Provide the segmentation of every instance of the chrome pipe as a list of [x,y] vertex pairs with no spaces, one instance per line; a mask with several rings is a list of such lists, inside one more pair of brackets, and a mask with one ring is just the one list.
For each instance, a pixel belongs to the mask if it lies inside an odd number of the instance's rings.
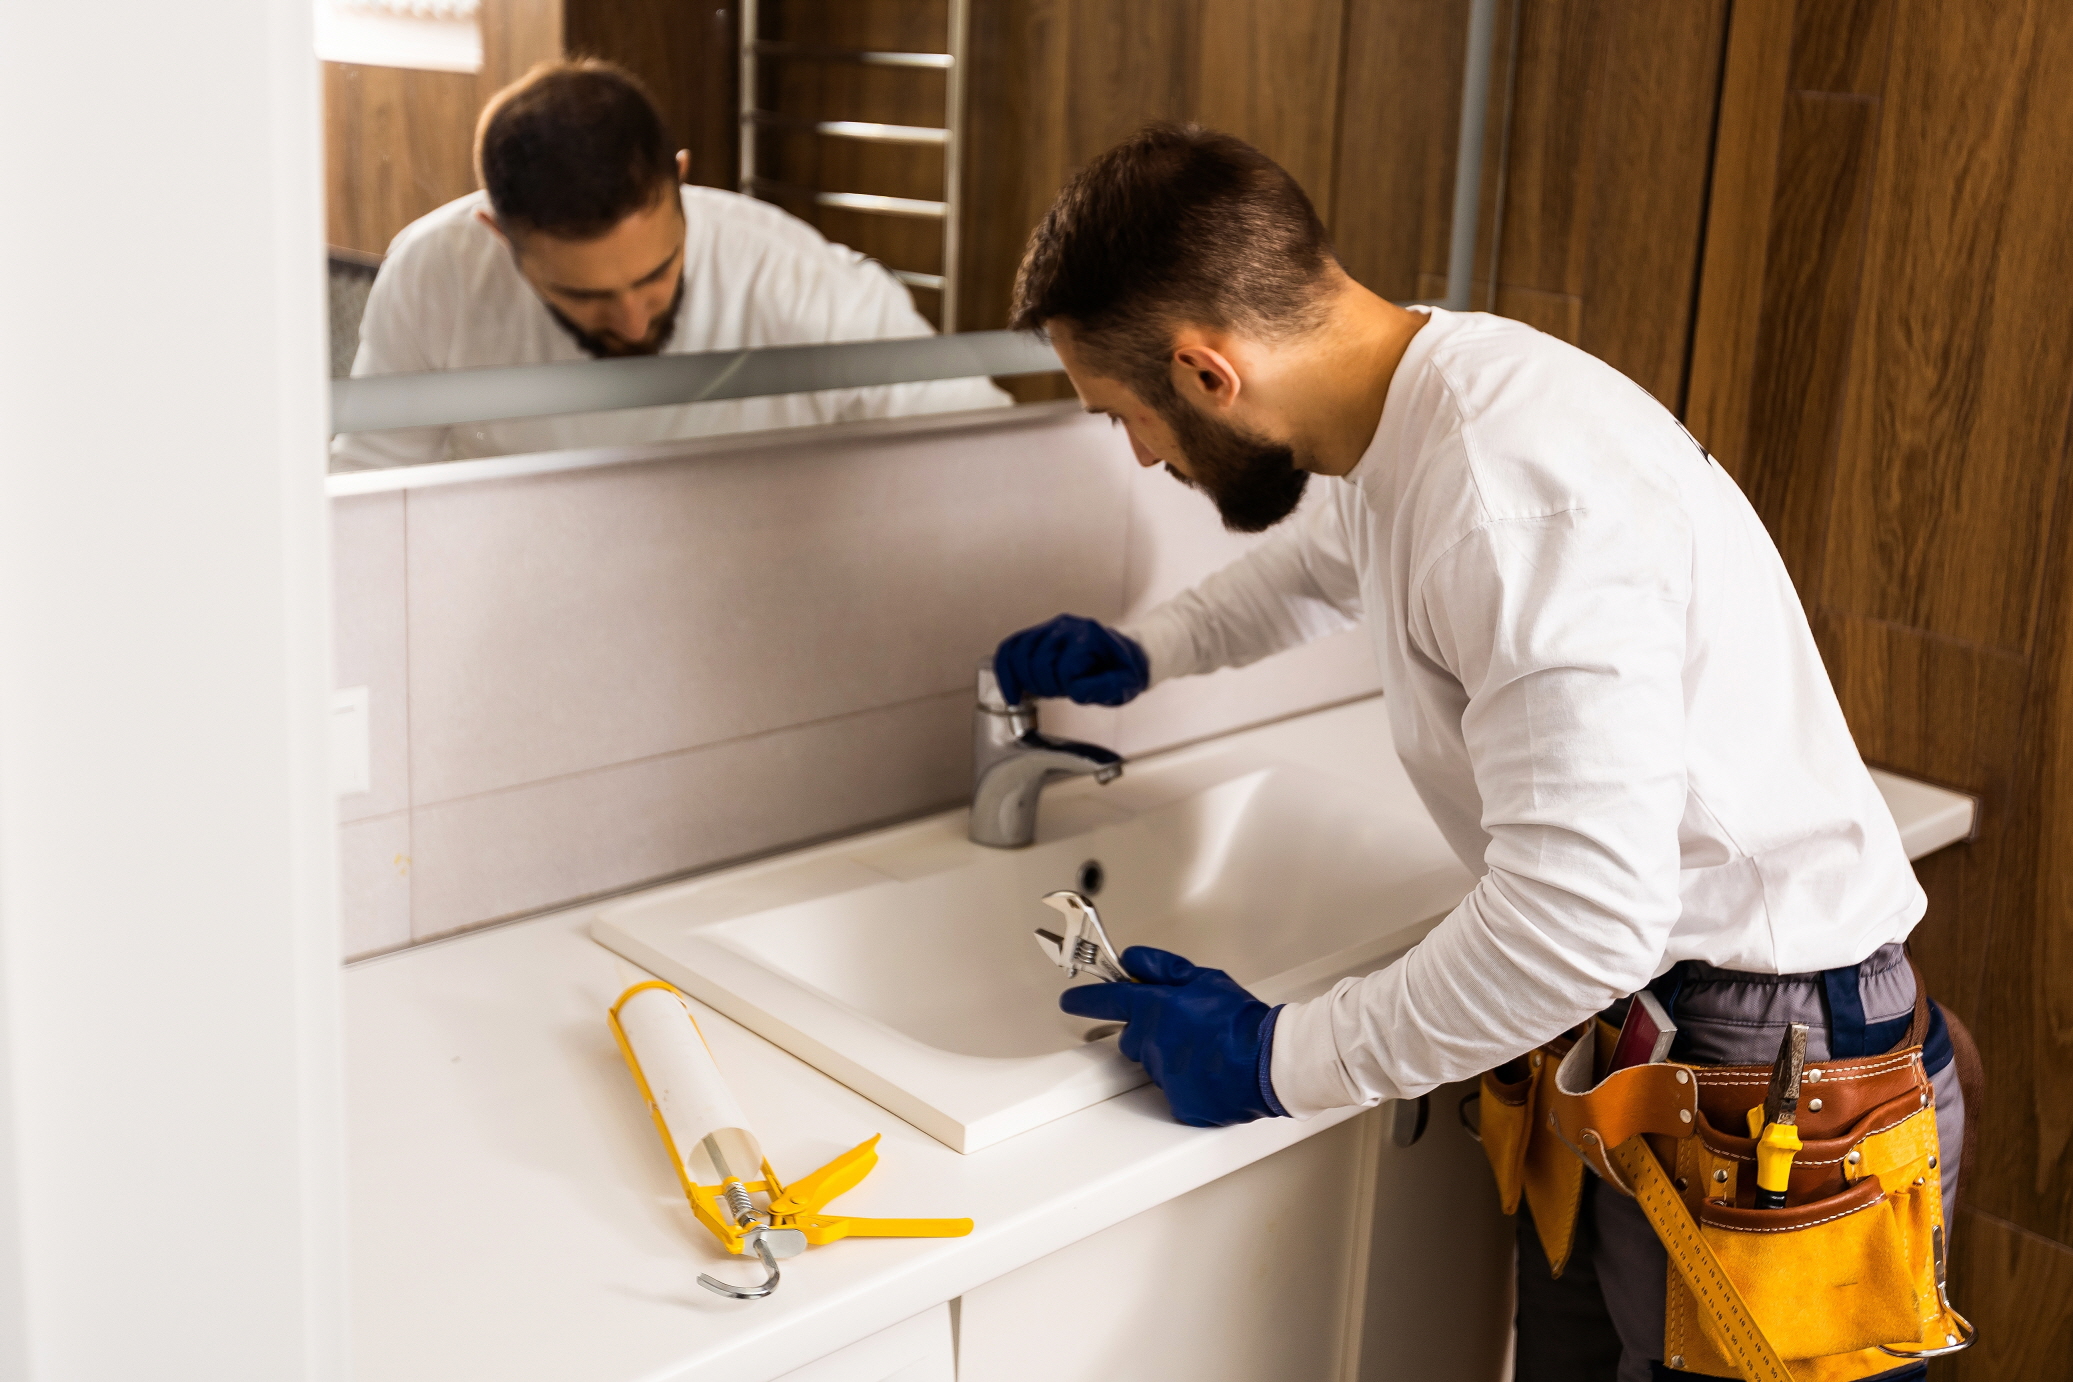
[[942,236],[941,269],[940,330],[946,334],[956,332],[960,276],[963,135],[966,127],[966,73],[968,68],[969,0],[949,0],[948,47],[952,60],[946,83],[944,166],[944,199],[946,206]]
[[1483,145],[1485,137],[1496,26],[1497,0],[1471,0],[1458,144],[1446,290],[1442,306],[1451,311],[1470,310],[1478,226]]
[[743,112],[742,120],[761,126],[808,131],[825,136],[871,142],[923,145],[946,145],[950,138],[950,130],[940,128],[842,120],[817,120],[761,110]]
[[775,59],[856,63],[862,65],[949,70],[954,66],[955,53],[937,53],[863,50],[780,41],[758,41],[754,45],[756,55]]
[[941,219],[948,210],[946,202],[886,196],[877,194],[823,191],[758,177],[744,190],[773,197],[784,197],[812,202],[816,205],[878,214],[897,215],[928,219]]
[[[758,108],[758,70],[757,55],[760,48],[758,0],[739,0],[738,114],[744,116]],[[756,169],[756,128],[746,118],[742,118],[738,130],[738,168],[737,191],[751,195],[758,179]]]

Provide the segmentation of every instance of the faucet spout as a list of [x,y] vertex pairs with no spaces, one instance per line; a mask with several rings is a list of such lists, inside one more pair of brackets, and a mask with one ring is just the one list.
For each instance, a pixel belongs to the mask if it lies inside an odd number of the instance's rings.
[[1045,735],[1038,730],[1035,706],[1025,701],[1009,707],[1000,693],[989,658],[980,664],[977,703],[974,714],[974,790],[969,832],[972,842],[996,848],[1021,848],[1034,842],[1041,791],[1046,782],[1088,774],[1104,785],[1121,775],[1125,760],[1105,747]]

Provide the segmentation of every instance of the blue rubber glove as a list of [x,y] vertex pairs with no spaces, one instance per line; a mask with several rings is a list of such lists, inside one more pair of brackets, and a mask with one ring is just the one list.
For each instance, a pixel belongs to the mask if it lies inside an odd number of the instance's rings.
[[1269,1008],[1220,970],[1198,967],[1178,955],[1151,947],[1131,946],[1120,956],[1125,969],[1141,983],[1107,983],[1070,988],[1059,996],[1062,1010],[1080,1017],[1125,1021],[1119,1047],[1124,1055],[1143,1064],[1154,1083],[1165,1092],[1177,1120],[1192,1127],[1215,1127],[1288,1114],[1274,1095],[1270,1075],[1272,1031],[1281,1008]]
[[1145,690],[1150,680],[1147,656],[1135,641],[1092,620],[1063,614],[1047,622],[1012,634],[999,645],[993,663],[1002,694],[1011,707],[1027,696],[1068,698],[1080,704],[1123,705]]

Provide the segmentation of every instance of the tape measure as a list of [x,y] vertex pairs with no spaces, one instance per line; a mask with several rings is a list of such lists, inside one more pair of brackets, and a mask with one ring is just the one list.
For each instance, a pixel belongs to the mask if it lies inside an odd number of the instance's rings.
[[1793,1375],[1760,1329],[1740,1293],[1705,1242],[1682,1199],[1642,1137],[1637,1136],[1609,1151],[1609,1159],[1626,1179],[1672,1262],[1713,1324],[1720,1339],[1749,1382],[1793,1382]]

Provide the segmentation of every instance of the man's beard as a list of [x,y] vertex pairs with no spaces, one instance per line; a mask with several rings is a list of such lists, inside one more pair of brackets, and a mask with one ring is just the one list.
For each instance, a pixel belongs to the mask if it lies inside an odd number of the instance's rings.
[[1260,533],[1288,517],[1298,506],[1310,474],[1296,466],[1292,448],[1232,424],[1205,415],[1177,399],[1159,410],[1172,428],[1194,478],[1167,464],[1168,473],[1212,499],[1227,530],[1242,533]]
[[684,294],[684,278],[680,275],[676,291],[668,308],[651,323],[647,334],[640,342],[628,343],[617,337],[601,336],[584,330],[543,298],[542,302],[555,320],[585,352],[595,358],[620,358],[658,355],[672,337]]

